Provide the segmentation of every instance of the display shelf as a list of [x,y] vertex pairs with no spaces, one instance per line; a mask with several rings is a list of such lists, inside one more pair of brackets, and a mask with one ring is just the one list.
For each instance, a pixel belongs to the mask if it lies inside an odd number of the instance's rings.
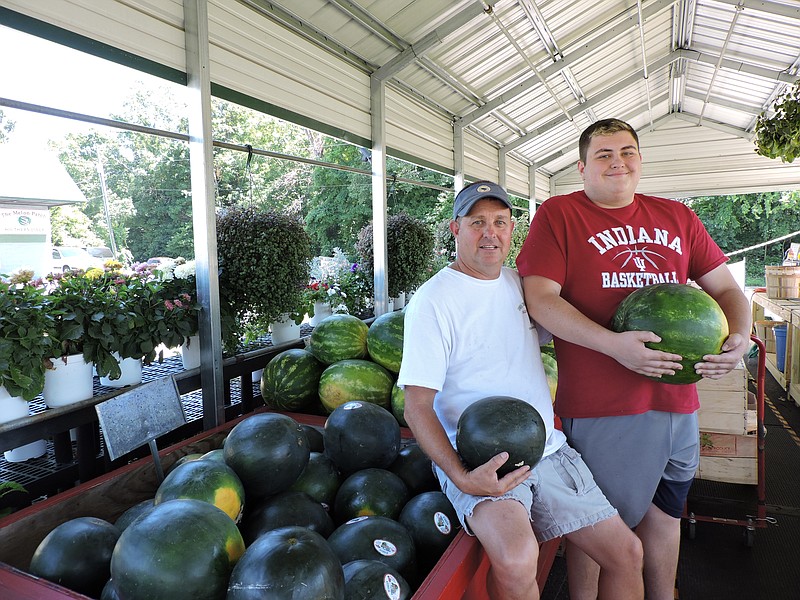
[[[787,397],[791,397],[798,406],[800,406],[800,299],[771,299],[763,292],[755,292],[752,296],[752,314],[754,325],[770,316],[775,320],[787,323],[785,362],[783,372],[778,368],[776,352],[766,352],[766,369],[774,378],[782,389],[786,391]],[[765,343],[769,349],[774,348],[774,335],[771,328],[766,327],[764,332],[766,336]],[[761,337],[762,333],[757,330],[757,334]]]

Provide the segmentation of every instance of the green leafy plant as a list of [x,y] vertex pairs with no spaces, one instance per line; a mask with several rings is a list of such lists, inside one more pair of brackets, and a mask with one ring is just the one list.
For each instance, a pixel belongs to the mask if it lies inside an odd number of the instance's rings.
[[158,266],[154,273],[161,286],[161,296],[164,308],[163,315],[164,326],[162,330],[161,341],[168,347],[176,347],[182,344],[190,337],[199,331],[199,318],[200,306],[197,301],[196,278],[196,268],[194,260],[188,261],[180,258]]
[[[396,297],[402,292],[412,291],[430,276],[429,268],[433,259],[434,238],[433,233],[423,221],[402,213],[387,218],[387,247],[388,291],[390,297]],[[372,224],[368,224],[361,230],[356,248],[364,271],[372,273],[374,261],[373,238]]]
[[52,312],[46,311],[46,300],[42,286],[29,281],[8,281],[0,279],[0,386],[4,387],[11,396],[19,396],[29,402],[43,391],[44,383],[44,375],[50,359],[59,349],[55,318]]
[[[0,499],[13,492],[25,493],[28,491],[20,484],[13,481],[4,481],[0,483]],[[15,511],[9,507],[0,509],[0,517],[3,517]]]
[[220,297],[224,312],[233,317],[226,320],[229,329],[223,332],[226,348],[235,347],[244,332],[267,331],[269,323],[284,313],[299,314],[303,304],[303,291],[309,279],[309,265],[311,258],[311,243],[300,219],[294,215],[267,210],[253,206],[228,208],[217,215],[217,240],[220,269]]
[[763,111],[756,120],[755,128],[756,136],[755,140],[757,153],[768,158],[780,158],[783,162],[792,163],[800,154],[800,80],[798,80],[781,95],[776,100],[774,107],[774,115],[770,117]]

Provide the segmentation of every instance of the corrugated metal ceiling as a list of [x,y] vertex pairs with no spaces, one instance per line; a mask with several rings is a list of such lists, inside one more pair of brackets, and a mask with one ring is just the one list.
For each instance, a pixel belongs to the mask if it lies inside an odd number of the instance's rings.
[[[732,143],[752,140],[755,119],[789,83],[797,79],[800,65],[800,2],[794,0],[499,0],[489,3],[465,0],[239,0],[243,4],[325,47],[370,73],[411,51],[416,58],[393,75],[390,85],[435,107],[522,163],[535,166],[543,176],[550,177],[573,169],[579,132],[595,119],[619,115],[645,134],[671,118],[725,132]],[[484,8],[452,34],[430,42],[437,29],[475,6]]]

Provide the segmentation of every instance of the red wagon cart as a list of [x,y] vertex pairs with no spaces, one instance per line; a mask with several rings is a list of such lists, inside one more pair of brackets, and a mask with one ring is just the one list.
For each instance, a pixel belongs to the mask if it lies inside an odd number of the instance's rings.
[[694,539],[696,535],[696,522],[709,522],[740,526],[744,527],[744,542],[747,547],[753,547],[756,528],[765,528],[771,519],[766,516],[765,463],[765,438],[766,432],[764,424],[765,400],[766,348],[764,342],[752,334],[751,339],[756,345],[758,349],[758,361],[756,377],[756,487],[757,498],[755,514],[748,514],[741,518],[732,518],[716,516],[699,515],[685,508],[683,518],[687,521],[689,538]]

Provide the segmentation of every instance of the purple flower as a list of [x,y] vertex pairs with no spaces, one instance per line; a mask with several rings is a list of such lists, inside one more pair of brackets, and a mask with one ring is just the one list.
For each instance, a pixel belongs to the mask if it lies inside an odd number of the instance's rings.
[[358,264],[357,263],[353,263],[350,269],[352,273],[353,272],[356,272],[358,268]]

